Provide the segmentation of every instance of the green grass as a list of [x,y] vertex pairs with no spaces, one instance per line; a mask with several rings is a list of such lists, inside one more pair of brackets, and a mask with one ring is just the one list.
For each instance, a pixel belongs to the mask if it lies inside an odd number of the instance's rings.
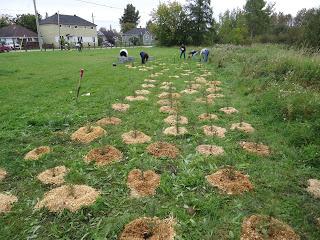
[[[206,111],[206,106],[192,102],[197,96],[183,96],[180,114],[189,118],[188,130],[190,134],[183,137],[166,137],[161,133],[166,126],[163,120],[167,115],[158,112],[157,94],[162,92],[160,88],[153,89],[148,102],[133,102],[128,113],[110,112],[124,121],[121,125],[105,127],[107,134],[105,138],[86,145],[74,143],[68,138],[74,131],[88,122],[94,122],[108,114],[112,103],[124,101],[125,96],[132,95],[153,71],[145,72],[126,68],[123,64],[113,67],[119,49],[76,52],[37,52],[1,54],[0,85],[0,166],[6,169],[9,175],[0,185],[0,192],[8,191],[20,198],[10,213],[0,216],[0,239],[117,239],[125,224],[136,218],[144,216],[173,217],[177,220],[176,230],[178,239],[239,239],[243,218],[252,214],[270,214],[292,226],[302,239],[319,239],[320,232],[316,225],[315,218],[320,217],[320,201],[309,195],[305,190],[309,178],[320,178],[320,123],[318,86],[319,82],[319,59],[270,45],[266,46],[259,45],[251,47],[239,47],[221,46],[212,52],[210,63],[203,66],[211,71],[215,80],[220,80],[226,97],[217,100],[209,109],[220,117],[214,124],[229,129],[232,123],[239,122],[240,115],[227,116],[218,111],[228,103],[239,110],[245,121],[251,123],[257,130],[252,136],[228,130],[225,139],[206,137],[201,130],[202,123],[197,120],[197,116]],[[71,170],[66,179],[67,183],[86,184],[101,191],[101,196],[94,205],[74,213],[67,211],[55,215],[46,210],[34,211],[34,205],[50,187],[42,185],[35,177],[43,170],[63,164]],[[193,60],[184,65],[178,59],[178,49],[152,48],[147,50],[157,61],[147,63],[157,71],[162,70],[158,63],[166,62],[170,71],[157,79],[161,81],[173,80],[179,92],[187,87],[186,81],[200,74],[200,69]],[[225,196],[206,182],[205,177],[224,165],[231,165],[249,175],[256,190],[239,196]],[[177,160],[157,159],[145,153],[146,144],[131,146],[122,143],[121,134],[133,129],[135,123],[133,119],[137,119],[137,128],[152,137],[152,141],[163,140],[176,144],[181,150],[181,156]],[[129,197],[129,191],[126,185],[127,174],[134,168],[151,169],[161,173],[161,184],[154,197],[136,200]],[[84,164],[83,156],[91,149],[104,143],[115,146],[124,153],[125,160],[105,167]],[[262,142],[271,146],[273,154],[269,157],[260,157],[243,152],[237,143],[246,139]],[[212,143],[223,147],[226,152],[225,156],[204,158],[195,152],[196,146],[204,143]],[[53,146],[54,151],[38,161],[23,161],[25,153],[41,145]],[[81,93],[91,92],[91,97],[80,97],[79,104],[75,103],[75,91],[81,67],[85,70]],[[195,75],[174,80],[167,76],[180,74],[179,66],[196,71]],[[197,209],[195,216],[187,214],[186,205]],[[130,49],[130,55],[138,56],[139,49]],[[56,136],[55,131],[64,131],[66,136]],[[290,77],[283,77],[293,70]]]

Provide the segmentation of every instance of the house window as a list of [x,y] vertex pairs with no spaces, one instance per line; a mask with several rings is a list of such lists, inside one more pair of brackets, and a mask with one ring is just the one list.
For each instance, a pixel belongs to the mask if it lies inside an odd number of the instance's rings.
[[95,42],[95,37],[92,37],[92,41]]

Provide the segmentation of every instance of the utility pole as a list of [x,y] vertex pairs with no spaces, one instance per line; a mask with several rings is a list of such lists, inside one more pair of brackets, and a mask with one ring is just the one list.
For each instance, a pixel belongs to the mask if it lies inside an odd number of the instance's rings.
[[60,25],[60,15],[58,10],[57,14],[58,24],[58,45],[60,50],[62,50],[61,46],[61,42],[62,38],[61,40]]
[[42,52],[42,41],[40,31],[39,24],[38,13],[36,7],[36,1],[34,0],[33,1],[35,13],[36,23],[37,27],[38,39],[40,49]]
[[94,16],[92,12],[92,22],[94,25]]

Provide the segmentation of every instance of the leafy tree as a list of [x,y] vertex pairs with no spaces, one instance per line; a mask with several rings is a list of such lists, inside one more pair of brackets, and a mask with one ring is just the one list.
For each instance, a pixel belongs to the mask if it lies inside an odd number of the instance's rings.
[[1,15],[0,18],[0,28],[7,26],[12,22],[12,17],[6,14],[5,15]]
[[305,42],[312,47],[314,47],[320,49],[320,8],[316,9],[312,9],[308,11],[308,16],[306,20],[305,19],[306,23],[305,27],[304,36]]
[[208,32],[210,27],[211,27],[213,18],[213,12],[210,5],[211,4],[211,0],[189,0],[188,3],[187,8],[189,15],[189,19],[192,23],[191,34],[193,44],[198,45],[204,43],[205,36]]
[[[36,20],[35,15],[31,14],[20,14],[22,15],[17,15],[17,16],[14,20],[15,23],[17,24],[25,27],[32,31],[37,32]],[[39,14],[39,19],[41,19],[41,17]]]
[[139,11],[131,4],[128,4],[124,10],[124,14],[123,15],[120,19],[121,31],[124,32],[125,32],[134,28],[138,25],[140,17],[139,15]]

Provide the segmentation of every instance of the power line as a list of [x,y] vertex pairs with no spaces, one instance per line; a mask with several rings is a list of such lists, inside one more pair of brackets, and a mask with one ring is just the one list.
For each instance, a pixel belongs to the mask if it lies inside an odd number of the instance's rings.
[[93,2],[82,0],[73,0],[76,1],[81,2],[94,5],[99,6],[101,6],[114,9],[118,9],[122,10],[122,8],[115,7],[103,4]]

